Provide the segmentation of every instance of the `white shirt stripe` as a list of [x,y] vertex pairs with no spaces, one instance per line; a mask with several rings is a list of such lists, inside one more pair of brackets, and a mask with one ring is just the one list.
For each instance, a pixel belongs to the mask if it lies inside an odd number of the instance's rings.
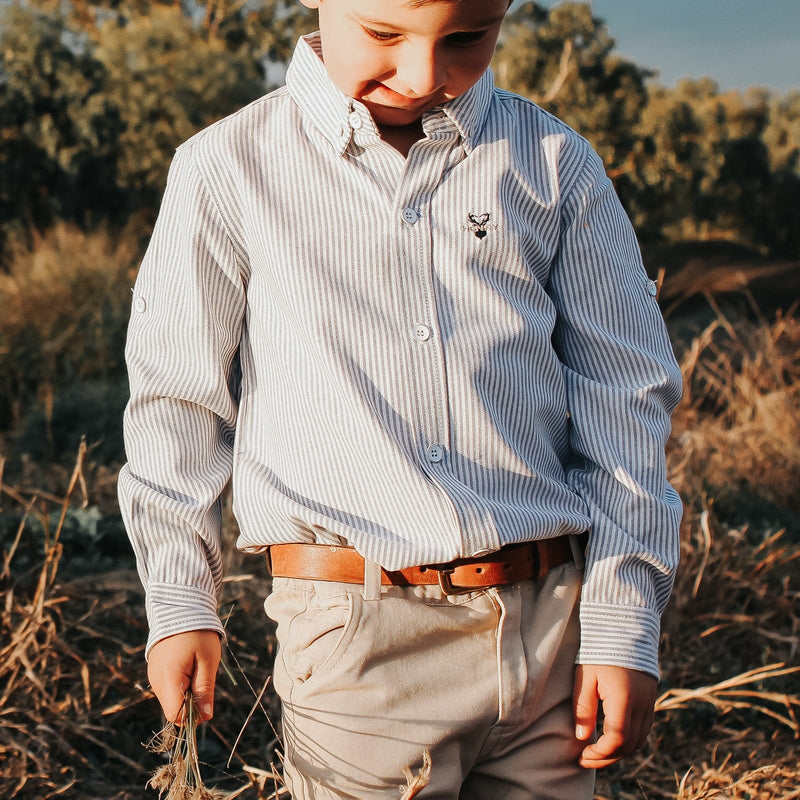
[[277,541],[346,541],[387,568],[443,562],[521,541],[591,530],[584,592],[581,660],[657,671],[658,620],[668,597],[678,556],[679,498],[666,482],[664,447],[682,383],[631,228],[598,159],[584,139],[530,102],[494,88],[489,72],[464,95],[424,116],[424,136],[405,158],[382,141],[366,109],[333,87],[318,56],[318,39],[312,35],[298,44],[285,86],[193,137],[176,154],[158,221],[138,277],[127,346],[132,396],[124,419],[128,461],[119,478],[120,501],[148,597],[151,642],[182,630],[220,627],[214,604],[221,577],[219,496],[232,475],[240,547],[256,552]]

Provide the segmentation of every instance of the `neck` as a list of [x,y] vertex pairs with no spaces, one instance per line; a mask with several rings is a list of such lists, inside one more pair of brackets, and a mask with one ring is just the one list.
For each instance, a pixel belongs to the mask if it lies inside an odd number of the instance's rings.
[[416,122],[405,126],[380,126],[380,131],[382,139],[396,149],[406,158],[410,149],[413,144],[424,137],[421,121]]

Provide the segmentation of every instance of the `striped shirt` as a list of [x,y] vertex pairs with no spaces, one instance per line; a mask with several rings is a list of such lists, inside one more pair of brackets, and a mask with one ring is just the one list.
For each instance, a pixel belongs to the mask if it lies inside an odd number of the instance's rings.
[[283,87],[193,137],[177,150],[154,233],[136,281],[127,348],[132,395],[124,419],[128,461],[119,478],[121,506],[146,590],[151,644],[168,635],[197,628],[220,629],[216,599],[222,576],[220,496],[231,477],[240,548],[257,553],[273,542],[348,542],[368,558],[392,570],[491,552],[506,544],[591,530],[583,591],[581,662],[632,667],[656,674],[659,621],[671,588],[678,552],[679,499],[666,480],[664,448],[682,383],[637,243],[599,159],[583,138],[524,98],[496,89],[489,71],[465,94],[423,116],[424,135],[405,158],[382,140],[366,108],[334,88],[320,60],[317,35],[299,41]]

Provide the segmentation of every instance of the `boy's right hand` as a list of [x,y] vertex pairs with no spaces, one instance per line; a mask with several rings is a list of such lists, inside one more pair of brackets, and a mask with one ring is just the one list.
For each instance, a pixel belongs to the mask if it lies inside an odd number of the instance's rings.
[[173,635],[157,642],[150,650],[148,661],[148,679],[168,721],[182,724],[182,712],[185,691],[191,688],[202,722],[213,717],[214,690],[216,677],[221,655],[221,641],[217,632],[209,630],[198,630]]

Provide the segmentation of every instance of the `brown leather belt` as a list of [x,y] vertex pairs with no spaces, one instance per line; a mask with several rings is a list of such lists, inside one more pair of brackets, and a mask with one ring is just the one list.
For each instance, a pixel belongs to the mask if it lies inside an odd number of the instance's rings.
[[[406,568],[398,571],[381,570],[382,585],[439,585],[445,595],[460,594],[487,587],[543,578],[550,569],[574,559],[569,536],[565,536],[510,546],[484,556],[455,560],[448,563]],[[364,559],[352,547],[315,544],[288,543],[270,546],[267,558],[272,576],[360,584],[364,582]]]

